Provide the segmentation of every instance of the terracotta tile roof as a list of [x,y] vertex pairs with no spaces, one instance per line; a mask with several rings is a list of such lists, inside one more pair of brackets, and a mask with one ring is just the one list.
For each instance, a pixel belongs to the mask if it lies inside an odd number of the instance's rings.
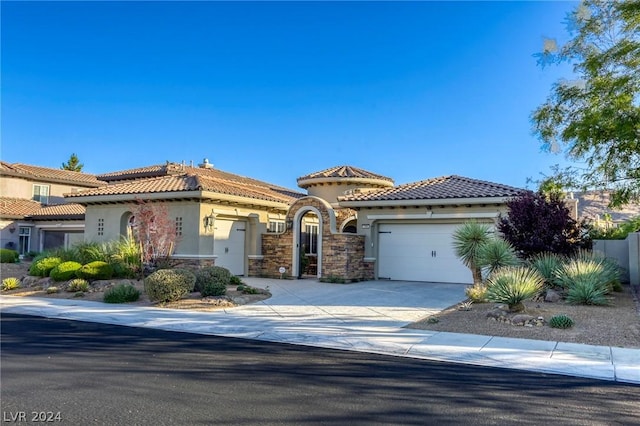
[[0,217],[7,218],[22,218],[33,213],[41,208],[41,203],[32,200],[16,198],[4,197],[0,197]]
[[397,201],[450,199],[467,198],[513,197],[525,190],[505,185],[453,175],[445,176],[397,186],[393,188],[357,193],[339,197],[339,201]]
[[9,163],[0,161],[0,175],[22,177],[26,179],[40,180],[50,182],[66,183],[86,187],[96,187],[104,184],[104,182],[98,180],[95,175],[85,173],[23,164],[17,163]]
[[[112,183],[106,186],[64,195],[68,198],[91,196],[100,196],[170,192],[207,191],[252,199],[286,203],[288,204],[305,195],[291,190],[253,179],[240,176],[214,169],[197,168],[175,164],[160,166],[153,166],[110,174],[106,179],[113,179]],[[125,177],[129,179],[134,176],[140,176],[135,180],[121,180]],[[158,177],[141,177],[145,175],[156,174]],[[100,175],[100,179],[105,179],[105,175]]]
[[366,170],[347,165],[338,166],[312,173],[298,178],[298,181],[320,178],[358,178],[369,179],[384,180],[393,183],[393,179],[388,177],[373,173]]
[[84,206],[73,203],[65,203],[67,204],[52,205],[44,206],[26,217],[29,219],[36,220],[83,220],[85,215],[86,210]]

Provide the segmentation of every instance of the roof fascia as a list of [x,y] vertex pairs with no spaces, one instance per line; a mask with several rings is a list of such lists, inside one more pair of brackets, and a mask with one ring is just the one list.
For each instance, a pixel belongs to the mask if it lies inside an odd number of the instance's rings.
[[438,199],[399,200],[358,201],[338,201],[339,207],[395,207],[418,206],[430,206],[453,205],[471,205],[494,204],[503,204],[513,197],[488,197],[484,198],[480,197],[474,198],[460,198]]

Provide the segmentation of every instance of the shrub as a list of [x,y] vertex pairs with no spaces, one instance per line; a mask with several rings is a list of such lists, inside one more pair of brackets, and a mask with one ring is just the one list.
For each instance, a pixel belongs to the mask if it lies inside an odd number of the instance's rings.
[[89,280],[101,280],[108,279],[112,278],[113,274],[113,267],[107,263],[103,261],[94,261],[82,266],[81,268],[76,271],[77,277]]
[[600,305],[606,305],[609,303],[605,295],[609,292],[605,284],[599,279],[597,275],[589,274],[574,277],[570,287],[567,292],[566,299],[568,303],[573,304]]
[[583,222],[576,222],[572,217],[561,196],[557,194],[546,195],[527,191],[507,202],[508,214],[500,217],[498,221],[498,228],[505,240],[512,244],[520,256],[527,259],[539,253],[548,252],[569,255],[581,248],[588,248],[592,245],[587,233],[588,226]]
[[138,300],[140,296],[141,292],[132,285],[130,284],[120,284],[107,290],[104,295],[104,302],[109,303],[123,303],[132,302]]
[[57,282],[62,281],[66,281],[76,277],[76,271],[82,267],[80,263],[73,261],[67,261],[59,264],[50,271],[49,275],[53,280]]
[[9,249],[2,248],[1,250],[0,248],[0,263],[14,263],[18,262],[19,258],[19,255],[17,251]]
[[2,280],[2,290],[5,291],[16,289],[21,287],[21,283],[19,278],[13,277],[9,277]]
[[507,304],[510,311],[520,311],[524,309],[522,302],[527,299],[531,298],[540,292],[544,284],[544,279],[533,269],[526,267],[506,267],[495,271],[487,281],[487,292],[486,296],[489,301],[494,302]]
[[478,248],[477,257],[478,255],[477,262],[480,267],[487,270],[489,274],[501,267],[512,266],[516,266],[520,264],[520,260],[517,256],[515,251],[509,243],[499,238],[490,238]]
[[79,278],[77,278],[70,281],[67,287],[67,291],[70,292],[84,292],[88,291],[89,287],[89,283],[85,279]]
[[59,288],[54,286],[53,286],[46,288],[46,293],[49,294],[54,294],[59,292]]
[[[210,267],[206,267],[195,271],[196,279],[195,289],[205,296],[203,292],[206,284],[213,285],[212,289],[225,287],[225,292],[217,295],[223,295],[226,291],[226,286],[230,285],[232,276],[229,270],[223,267],[217,266]],[[205,294],[209,296],[214,294]]]
[[544,279],[548,286],[552,286],[556,285],[557,275],[563,264],[564,260],[562,256],[549,252],[544,252],[536,255],[531,258],[529,263]]
[[550,327],[564,329],[572,327],[574,325],[574,321],[568,316],[564,314],[560,314],[554,316],[550,318],[549,323]]
[[487,291],[487,287],[483,284],[476,284],[469,286],[464,290],[466,295],[472,302],[481,303],[487,302],[487,298],[486,295]]
[[230,281],[229,285],[234,286],[242,285],[243,283],[240,277],[236,276],[237,275],[232,275],[230,279]]
[[191,272],[185,269],[161,269],[151,274],[144,279],[144,288],[151,301],[156,302],[163,302],[176,301],[182,298],[193,290],[196,280],[196,276]]
[[29,275],[43,277],[48,277],[52,269],[59,265],[63,261],[58,257],[48,257],[44,257],[36,258],[31,265],[29,271]]
[[75,252],[75,256],[78,261],[83,264],[86,264],[97,261],[106,261],[109,259],[109,255],[106,249],[106,246],[96,242],[85,242],[76,244],[73,248]]

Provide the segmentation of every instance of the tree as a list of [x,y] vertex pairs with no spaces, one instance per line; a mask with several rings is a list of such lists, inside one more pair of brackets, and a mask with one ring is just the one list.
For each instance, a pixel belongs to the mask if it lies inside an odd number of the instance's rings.
[[571,39],[559,48],[554,40],[545,40],[543,53],[537,55],[539,66],[556,63],[571,63],[577,79],[572,81],[562,80],[554,84],[546,101],[532,113],[533,129],[547,151],[556,152],[563,150],[570,160],[585,163],[583,168],[571,166],[556,174],[555,178],[566,186],[584,190],[597,188],[612,190],[611,207],[619,206],[635,201],[640,201],[640,0],[614,1],[588,0],[582,2],[567,18],[567,28]]
[[454,231],[453,238],[453,246],[457,256],[461,259],[464,264],[471,270],[474,283],[474,286],[482,285],[482,279],[481,266],[479,263],[479,253],[480,247],[488,241],[490,237],[490,229],[488,225],[470,221],[463,224]]
[[507,202],[508,211],[507,215],[501,215],[498,221],[498,228],[504,239],[512,245],[520,256],[527,259],[539,253],[551,252],[563,255],[569,255],[581,248],[590,248],[591,242],[588,236],[588,226],[583,222],[578,222],[572,218],[561,196],[555,193],[546,194],[530,192],[526,192]]
[[149,266],[156,267],[159,261],[168,259],[179,239],[176,230],[175,222],[170,218],[167,205],[163,203],[154,203],[147,201],[138,199],[135,206],[131,209],[133,217],[132,232],[135,239],[141,247],[142,258],[142,262]]
[[70,157],[68,161],[66,163],[62,163],[61,169],[70,171],[81,172],[84,165],[80,163],[78,158],[76,154],[74,152]]

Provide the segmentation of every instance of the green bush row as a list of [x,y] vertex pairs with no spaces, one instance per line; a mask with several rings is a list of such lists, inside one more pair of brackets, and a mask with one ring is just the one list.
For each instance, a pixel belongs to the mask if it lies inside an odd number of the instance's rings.
[[10,249],[3,248],[1,249],[0,250],[0,263],[14,263],[18,262],[19,258],[19,255],[17,251]]

